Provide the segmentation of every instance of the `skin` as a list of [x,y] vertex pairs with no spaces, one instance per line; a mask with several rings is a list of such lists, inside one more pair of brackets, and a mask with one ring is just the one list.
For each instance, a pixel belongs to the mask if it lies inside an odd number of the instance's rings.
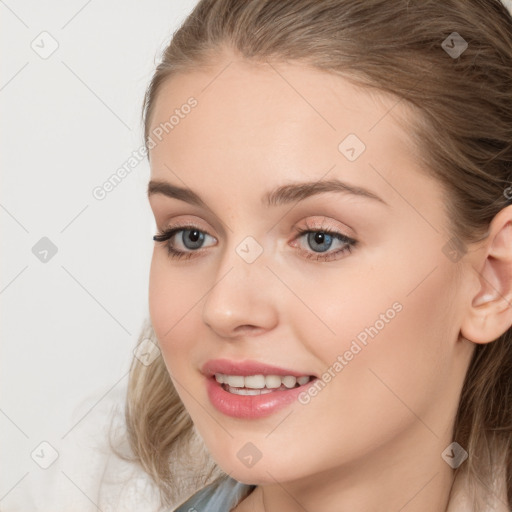
[[[492,223],[489,238],[470,248],[457,263],[447,257],[443,249],[450,237],[440,184],[421,170],[404,122],[414,114],[395,99],[357,88],[345,79],[295,64],[253,64],[225,52],[211,68],[179,74],[167,81],[158,98],[151,121],[152,131],[192,95],[199,103],[150,153],[151,178],[190,188],[205,200],[208,210],[158,193],[149,197],[157,228],[162,230],[174,224],[189,222],[208,235],[191,259],[171,260],[163,242],[155,243],[150,275],[149,311],[166,366],[184,404],[214,460],[234,479],[258,486],[234,511],[359,511],[446,512],[454,471],[440,456],[449,444],[462,384],[475,344],[492,341],[512,324],[510,309],[505,304],[510,297],[510,207],[502,211]],[[344,353],[361,330],[373,324],[397,301],[404,307],[307,405],[296,402],[270,416],[254,420],[232,418],[219,413],[209,401],[200,368],[209,358],[251,359],[321,376]],[[329,192],[277,207],[264,207],[260,200],[266,191],[286,183],[334,178],[371,190],[388,204],[358,196]],[[327,227],[358,240],[358,246],[326,262],[306,258],[306,253],[317,257],[320,249],[292,229]],[[337,148],[348,133],[355,133],[367,147],[352,163]],[[263,253],[250,265],[239,256],[235,248],[249,235],[261,245]],[[263,454],[255,465],[246,468],[236,453],[249,441]],[[173,238],[176,249],[193,252],[182,243],[181,232]],[[344,244],[335,240],[326,253],[333,253]]]

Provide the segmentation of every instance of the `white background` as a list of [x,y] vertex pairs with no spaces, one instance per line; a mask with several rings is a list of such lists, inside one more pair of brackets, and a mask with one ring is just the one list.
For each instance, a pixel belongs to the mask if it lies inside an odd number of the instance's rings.
[[[147,309],[147,291],[154,225],[145,193],[150,173],[146,158],[102,201],[93,198],[92,190],[106,181],[143,143],[140,116],[143,94],[162,51],[174,31],[196,2],[192,0],[27,1],[1,0],[0,5],[0,37],[3,50],[0,65],[0,113],[3,141],[0,157],[3,172],[0,191],[1,255],[0,297],[2,340],[0,362],[0,510],[6,512],[18,510],[99,510],[96,486],[103,470],[92,447],[112,405],[123,403],[129,365]],[[58,248],[56,254],[43,263],[31,252],[34,245],[45,236]],[[32,42],[43,51],[55,43],[38,35],[46,30],[59,46],[49,58],[42,58],[31,47]],[[46,440],[60,456],[47,470],[30,458],[34,448],[41,463],[50,462],[53,451],[42,443]]]

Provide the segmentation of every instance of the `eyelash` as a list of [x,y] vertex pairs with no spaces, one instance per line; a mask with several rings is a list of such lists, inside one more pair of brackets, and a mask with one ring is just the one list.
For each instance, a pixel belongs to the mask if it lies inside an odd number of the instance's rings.
[[[341,254],[346,253],[351,253],[353,248],[359,243],[356,240],[336,231],[322,228],[314,228],[307,226],[307,229],[295,228],[296,235],[294,239],[295,241],[305,234],[312,233],[323,233],[332,237],[345,243],[342,248],[334,252],[327,253],[327,256],[322,256],[322,253],[315,253],[301,249],[300,251],[308,259],[319,261],[331,261]],[[170,243],[170,239],[177,233],[188,230],[196,230],[204,234],[209,234],[192,225],[182,225],[180,226],[174,226],[159,232],[152,239],[157,242],[167,242],[164,244],[167,249],[169,256],[173,259],[189,259],[195,256],[193,254],[201,251],[196,250],[183,251],[175,249]]]

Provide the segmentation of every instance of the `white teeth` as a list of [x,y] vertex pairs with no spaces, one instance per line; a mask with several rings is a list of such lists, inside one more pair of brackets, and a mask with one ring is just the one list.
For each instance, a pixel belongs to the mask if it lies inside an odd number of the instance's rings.
[[268,375],[266,376],[265,377],[265,384],[267,388],[278,388],[281,386],[282,382],[281,377],[273,375]]
[[287,388],[291,388],[295,387],[296,381],[297,381],[296,377],[292,376],[286,376],[282,378],[283,383]]
[[256,389],[234,388],[229,388],[229,392],[232,393],[240,395],[258,395],[263,394],[272,393],[272,390],[264,388],[262,389]]
[[238,376],[224,375],[223,378],[224,383],[227,384],[232,387],[236,387],[241,388],[245,387],[245,380],[244,376]]
[[244,379],[246,389],[247,388],[256,389],[260,389],[265,387],[265,376],[261,375],[256,375],[252,376],[246,376]]
[[238,394],[260,394],[258,393],[237,393],[244,388],[251,390],[257,390],[276,389],[283,386],[289,389],[294,388],[296,384],[303,385],[310,381],[310,376],[304,376],[298,377],[292,376],[269,375],[265,376],[260,374],[248,376],[239,376],[216,373],[215,376],[216,381],[221,384],[225,384],[232,389],[241,388],[236,391],[232,391]]

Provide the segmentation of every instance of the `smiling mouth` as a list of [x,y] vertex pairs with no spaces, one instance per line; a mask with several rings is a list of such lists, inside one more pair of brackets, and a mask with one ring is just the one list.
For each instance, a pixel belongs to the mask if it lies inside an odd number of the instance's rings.
[[258,375],[240,376],[215,373],[214,378],[224,390],[230,393],[240,395],[252,395],[250,396],[272,393],[278,391],[285,391],[306,385],[312,380],[317,378],[313,376],[304,376],[298,377],[292,376],[270,375]]

